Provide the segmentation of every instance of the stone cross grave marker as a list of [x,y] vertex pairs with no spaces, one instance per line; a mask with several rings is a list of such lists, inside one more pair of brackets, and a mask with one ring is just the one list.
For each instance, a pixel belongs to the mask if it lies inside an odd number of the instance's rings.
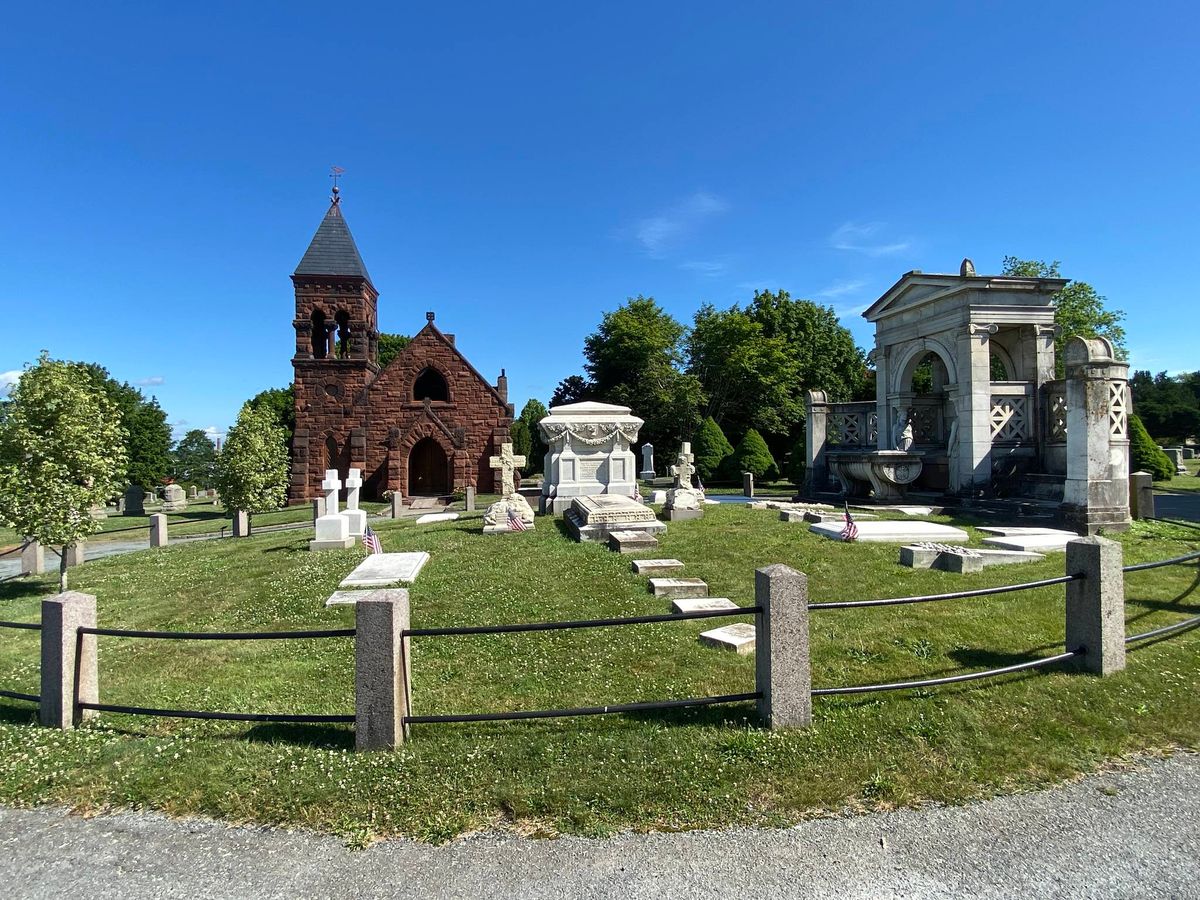
[[513,445],[507,442],[502,444],[500,456],[491,456],[489,464],[491,468],[500,471],[502,486],[502,497],[507,498],[515,494],[514,472],[516,468],[526,464],[526,457],[522,455],[513,455]]
[[342,486],[336,469],[326,470],[326,474],[321,486],[325,493],[324,512],[325,516],[337,515],[339,506],[339,492]]
[[674,487],[691,487],[692,477],[695,472],[694,457],[691,451],[690,442],[683,442],[675,465],[670,467],[670,474],[675,477]]

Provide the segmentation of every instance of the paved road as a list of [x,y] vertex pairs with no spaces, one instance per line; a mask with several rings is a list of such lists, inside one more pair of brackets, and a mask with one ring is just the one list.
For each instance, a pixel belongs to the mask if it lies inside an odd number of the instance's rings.
[[951,898],[968,897],[1200,897],[1200,756],[1181,754],[1171,759],[1151,761],[1132,771],[1095,776],[1058,789],[958,807],[907,810],[881,815],[819,820],[777,832],[744,830],[620,836],[607,840],[535,840],[499,835],[475,837],[437,848],[406,841],[386,841],[362,852],[348,852],[336,839],[312,834],[225,826],[205,820],[174,821],[144,813],[117,814],[86,821],[52,810],[0,810],[0,880],[6,897],[370,897],[403,896],[441,898],[515,897],[560,898],[737,896],[742,898],[857,897]]
[[1200,522],[1200,492],[1155,492],[1155,515],[1162,518],[1171,518],[1196,522]]

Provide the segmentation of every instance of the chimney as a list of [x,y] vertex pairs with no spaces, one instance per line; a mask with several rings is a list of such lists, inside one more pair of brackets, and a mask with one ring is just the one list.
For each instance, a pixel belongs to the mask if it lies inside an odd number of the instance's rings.
[[502,369],[500,375],[497,380],[496,389],[505,403],[508,401],[508,382],[505,369]]

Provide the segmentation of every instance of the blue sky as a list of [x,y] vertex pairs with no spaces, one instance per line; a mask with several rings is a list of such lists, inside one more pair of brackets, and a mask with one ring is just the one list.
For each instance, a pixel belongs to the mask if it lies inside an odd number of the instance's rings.
[[778,288],[834,306],[863,347],[872,335],[858,313],[907,270],[954,271],[965,255],[983,272],[997,271],[1004,255],[1062,260],[1063,275],[1086,280],[1126,313],[1132,364],[1154,370],[1197,370],[1196,275],[1200,189],[1198,173],[1200,13],[1190,4],[1042,3],[345,4],[22,4],[6,11],[0,39],[0,147],[7,213],[0,218],[0,304],[9,328],[0,347],[0,372],[13,373],[45,347],[55,356],[97,362],[156,396],[181,427],[227,427],[243,400],[264,388],[289,384],[294,343],[290,275],[327,208],[330,164],[344,166],[343,209],[380,294],[381,329],[414,334],[428,309],[489,379],[506,367],[513,401],[548,397],[559,379],[582,370],[582,339],[628,295],[649,294],[686,322],[700,303],[747,302],[756,288]]

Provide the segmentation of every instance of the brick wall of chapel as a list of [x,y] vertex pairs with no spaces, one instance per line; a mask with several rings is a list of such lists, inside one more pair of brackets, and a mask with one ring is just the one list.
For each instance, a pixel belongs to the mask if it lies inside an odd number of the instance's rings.
[[[296,360],[296,398],[297,420],[290,499],[295,502],[318,496],[327,458],[326,439],[332,434],[340,449],[339,468],[360,467],[363,471],[365,496],[375,499],[385,490],[400,490],[408,496],[408,455],[415,443],[426,436],[435,439],[451,461],[453,489],[461,490],[470,484],[483,494],[495,488],[488,459],[508,437],[512,411],[489,384],[476,373],[448,339],[430,323],[388,367],[377,374],[364,360]],[[449,401],[424,403],[413,399],[413,382],[428,366],[437,369],[447,381]]]

